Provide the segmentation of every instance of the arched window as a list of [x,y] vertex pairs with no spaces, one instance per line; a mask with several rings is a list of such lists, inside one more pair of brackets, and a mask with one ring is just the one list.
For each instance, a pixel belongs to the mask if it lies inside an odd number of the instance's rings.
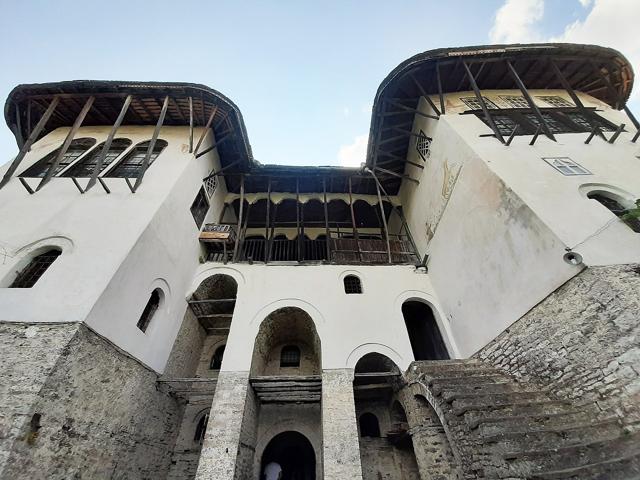
[[402,306],[402,312],[404,319],[415,360],[442,360],[450,358],[432,309],[424,303],[417,301],[407,301]]
[[160,289],[156,288],[151,294],[149,299],[137,323],[137,327],[143,332],[145,332],[149,325],[155,313],[159,307],[161,302],[162,294]]
[[[68,177],[90,177],[93,173],[104,146],[104,143],[102,143],[64,173],[63,176]],[[99,173],[103,171],[119,157],[131,144],[131,140],[124,138],[113,139],[110,147],[105,156]]]
[[[69,165],[75,161],[95,144],[96,140],[92,138],[79,138],[71,142],[67,150],[60,161],[53,174],[56,175]],[[44,177],[61,149],[57,149],[47,155],[23,172],[20,176],[25,177]]]
[[[629,211],[635,209],[627,209],[616,199],[612,196],[600,191],[594,191],[587,194],[587,198],[595,200],[612,212],[636,233],[640,233],[640,219],[635,216],[628,215]],[[640,208],[640,201],[636,201],[637,208]]]
[[293,345],[289,345],[283,347],[281,351],[280,366],[283,367],[300,367],[300,350],[297,346]]
[[362,294],[362,286],[359,277],[352,275],[348,275],[343,278],[344,285],[344,289],[346,294]]
[[[138,144],[111,170],[105,174],[105,177],[130,178],[135,178],[138,176],[149,147],[149,140]],[[168,145],[166,141],[158,139],[155,144],[153,151],[149,159],[148,166],[149,167],[164,149]]]
[[203,414],[199,420],[197,424],[194,436],[194,441],[202,445],[205,435],[209,418],[209,412]]
[[223,346],[218,347],[212,357],[210,364],[210,369],[213,370],[220,370],[223,357],[225,349],[225,345],[221,345]]
[[51,265],[62,253],[60,249],[51,249],[34,257],[18,274],[9,287],[10,288],[31,288],[40,278]]
[[359,420],[360,434],[361,437],[380,437],[380,430],[378,418],[372,413],[368,412],[361,415]]

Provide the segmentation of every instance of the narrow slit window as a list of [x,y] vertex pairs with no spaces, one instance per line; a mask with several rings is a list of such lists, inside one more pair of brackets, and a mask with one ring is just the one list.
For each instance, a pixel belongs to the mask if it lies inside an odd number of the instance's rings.
[[[90,177],[93,173],[97,164],[98,159],[101,154],[105,143],[102,143],[64,173],[63,176],[68,177]],[[114,139],[110,147],[105,156],[102,164],[100,173],[110,166],[132,143],[129,139],[120,138]]]
[[212,357],[210,364],[210,369],[213,370],[220,370],[224,354],[225,349],[225,345],[222,345],[216,349],[214,354]]
[[200,188],[200,189],[190,208],[190,210],[198,228],[202,226],[209,208],[208,200],[204,188]]
[[[129,178],[137,178],[140,172],[149,147],[150,141],[146,141],[138,144],[111,170],[104,177]],[[168,145],[166,141],[162,140],[157,140],[148,162],[149,168],[166,147]]]
[[555,169],[564,175],[568,176],[583,175],[591,175],[591,173],[583,167],[567,157],[546,157],[542,159],[550,165]]
[[343,281],[344,285],[344,289],[346,294],[362,294],[362,285],[360,280],[361,279],[354,275],[345,276]]
[[59,250],[52,249],[34,257],[25,268],[20,271],[12,283],[8,288],[29,288],[33,287],[46,271],[61,254],[62,252]]
[[300,367],[300,350],[297,346],[293,345],[289,345],[282,348],[281,352],[280,365],[282,367]]
[[[59,163],[54,172],[54,176],[56,175],[79,158],[95,144],[96,140],[92,138],[81,138],[72,141]],[[44,177],[61,149],[57,149],[47,155],[23,172],[20,176],[25,177]]]
[[147,332],[146,331],[154,315],[160,306],[161,296],[159,289],[155,289],[151,294],[149,299],[137,323],[137,327],[143,332]]
[[203,443],[208,423],[209,419],[209,413],[205,413],[199,420],[197,424],[194,436],[194,442],[201,444]]

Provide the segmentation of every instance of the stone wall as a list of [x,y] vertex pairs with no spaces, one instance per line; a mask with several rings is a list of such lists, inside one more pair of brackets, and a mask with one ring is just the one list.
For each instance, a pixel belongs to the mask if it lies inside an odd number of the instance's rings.
[[550,295],[478,353],[478,357],[515,376],[518,380],[532,382],[549,388],[551,392],[576,404],[595,403],[606,416],[617,414],[629,425],[640,421],[640,265],[618,265],[588,268]]
[[2,450],[7,458],[1,477],[8,479],[25,478],[40,479],[99,478],[126,479],[163,478],[167,473],[180,411],[176,401],[156,388],[157,374],[120,351],[84,326],[77,324],[44,325],[2,324],[1,337],[5,362],[0,381],[3,400],[9,396],[11,403],[3,403],[3,414],[15,422],[8,432],[3,428]]

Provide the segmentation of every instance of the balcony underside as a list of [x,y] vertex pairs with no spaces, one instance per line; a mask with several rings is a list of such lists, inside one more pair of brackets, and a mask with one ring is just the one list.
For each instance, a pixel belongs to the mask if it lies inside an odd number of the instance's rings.
[[319,403],[321,399],[322,382],[320,375],[312,375],[310,376],[255,376],[250,379],[250,383],[261,403],[265,404],[274,403],[278,404],[287,403]]

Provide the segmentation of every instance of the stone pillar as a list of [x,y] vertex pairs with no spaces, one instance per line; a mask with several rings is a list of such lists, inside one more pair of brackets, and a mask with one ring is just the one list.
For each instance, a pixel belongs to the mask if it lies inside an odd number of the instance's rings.
[[323,468],[325,480],[361,480],[362,476],[356,415],[353,391],[353,369],[323,370],[322,381],[322,416],[323,438]]
[[243,420],[249,386],[249,372],[227,372],[223,371],[219,374],[210,414],[209,420],[195,480],[231,480],[235,478],[236,465],[238,460],[239,448],[243,425]]

